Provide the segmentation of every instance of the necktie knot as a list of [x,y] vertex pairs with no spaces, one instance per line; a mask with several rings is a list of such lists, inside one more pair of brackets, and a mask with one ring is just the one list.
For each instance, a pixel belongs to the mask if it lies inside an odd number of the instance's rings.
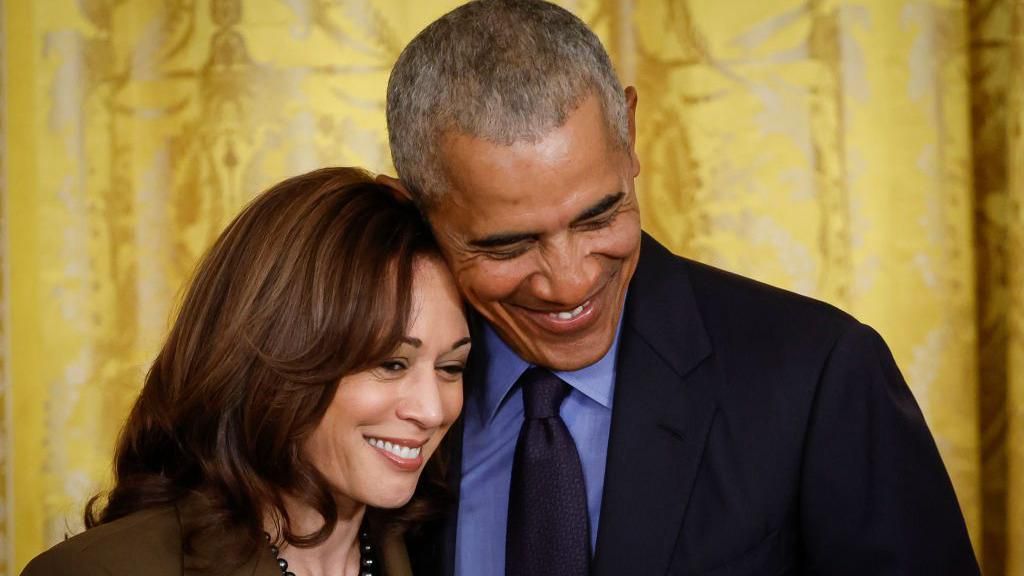
[[519,379],[523,394],[525,418],[530,420],[550,418],[559,414],[560,405],[569,392],[569,385],[546,369],[538,367],[530,367]]

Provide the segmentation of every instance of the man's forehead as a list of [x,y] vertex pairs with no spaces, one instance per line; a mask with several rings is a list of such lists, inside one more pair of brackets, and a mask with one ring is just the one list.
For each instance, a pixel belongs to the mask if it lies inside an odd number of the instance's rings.
[[556,163],[568,158],[577,157],[587,154],[600,155],[615,153],[621,148],[609,129],[600,101],[596,96],[589,96],[567,118],[562,124],[547,126],[533,133],[510,139],[493,138],[460,130],[454,127],[446,130],[437,136],[435,141],[442,165],[442,169],[456,176],[463,172],[477,168],[497,168],[514,165],[527,160],[532,161],[543,160]]
[[440,161],[448,184],[431,211],[431,222],[444,222],[462,229],[491,234],[498,227],[520,229],[532,222],[548,227],[567,224],[600,203],[608,196],[626,192],[629,175],[629,154],[613,144],[606,129],[600,102],[591,98],[574,111],[563,125],[534,141],[517,141],[507,145],[459,132],[449,132],[443,140]]
[[467,210],[483,214],[488,212],[570,209],[586,204],[621,187],[620,175],[606,163],[573,161],[553,162],[507,159],[515,153],[509,152],[504,160],[479,156],[466,160],[462,171],[453,170],[448,185],[438,198],[437,209],[457,211]]
[[561,125],[540,131],[536,134],[511,140],[498,140],[475,134],[454,130],[447,131],[439,141],[443,156],[451,164],[450,169],[460,170],[465,163],[463,158],[457,158],[447,153],[453,150],[466,149],[492,151],[503,151],[512,154],[500,156],[504,158],[516,158],[524,156],[551,158],[562,158],[579,152],[579,148],[601,147],[605,144],[599,139],[584,139],[574,138],[581,130],[581,126],[571,126]]

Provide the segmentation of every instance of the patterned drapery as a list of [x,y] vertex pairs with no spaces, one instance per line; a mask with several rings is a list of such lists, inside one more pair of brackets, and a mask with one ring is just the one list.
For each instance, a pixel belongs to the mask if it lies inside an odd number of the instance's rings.
[[[1024,575],[1024,0],[563,0],[602,36],[625,83],[637,85],[641,204],[645,228],[677,252],[836,304],[876,327],[885,336],[928,419],[949,470],[987,575]],[[111,445],[167,326],[183,284],[201,253],[246,199],[284,177],[322,165],[356,165],[391,173],[383,116],[386,76],[403,45],[427,23],[459,2],[446,0],[1,0],[0,307],[0,576],[16,574],[33,555],[80,527],[81,504],[109,478]]]

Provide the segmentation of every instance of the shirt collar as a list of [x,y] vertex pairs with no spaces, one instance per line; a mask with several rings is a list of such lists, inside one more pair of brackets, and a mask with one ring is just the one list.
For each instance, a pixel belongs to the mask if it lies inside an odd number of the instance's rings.
[[[500,407],[509,396],[516,381],[531,365],[520,357],[504,342],[486,320],[483,324],[484,345],[488,359],[483,392],[479,397],[478,411],[485,424],[492,420]],[[616,367],[617,351],[622,323],[621,314],[613,342],[606,354],[595,363],[575,371],[557,371],[553,373],[573,388],[605,408],[611,409]]]

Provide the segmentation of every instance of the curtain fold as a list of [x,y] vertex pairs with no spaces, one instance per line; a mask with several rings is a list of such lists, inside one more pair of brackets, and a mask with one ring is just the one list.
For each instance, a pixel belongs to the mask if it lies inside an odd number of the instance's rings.
[[8,123],[6,117],[6,89],[5,59],[6,49],[4,0],[0,0],[0,574],[9,563],[11,537],[7,527],[13,524],[10,512],[7,489],[10,476],[8,465],[8,456],[10,452],[10,438],[6,408],[9,404],[8,349],[8,287],[7,209],[6,202],[7,192],[5,163],[7,158],[5,136]]
[[[886,339],[926,415],[954,484],[986,574],[1024,575],[1024,3],[1019,0],[565,0],[603,38],[624,81],[638,86],[639,189],[644,227],[678,253],[833,303],[875,327]],[[0,155],[0,342],[0,441],[0,518],[0,574],[16,574],[33,555],[80,527],[81,505],[108,480],[113,440],[168,326],[181,290],[199,256],[242,204],[269,184],[320,165],[355,165],[392,173],[385,131],[384,92],[388,72],[404,44],[428,22],[460,3],[454,0],[203,0],[164,2],[149,0],[2,0]]]
[[1009,238],[1007,260],[1009,269],[1008,280],[1008,301],[1006,315],[1009,324],[1008,365],[1008,392],[1005,410],[1009,423],[1005,444],[1008,452],[1008,480],[1006,489],[1007,531],[1006,574],[1024,575],[1024,2],[1017,1],[1012,10],[1009,42],[1010,58],[1010,75],[1007,131],[1009,140],[1007,150],[1009,172],[1008,187]]
[[1024,5],[1018,2],[986,0],[970,3],[971,109],[974,175],[978,301],[977,326],[979,337],[979,373],[983,532],[979,551],[989,574],[1024,574],[1024,508],[1022,502],[1024,487],[1024,435],[1024,374],[1021,370],[1024,303],[1021,263],[1024,259],[1022,207],[1024,184],[1022,176],[1021,115],[1024,110],[1024,28]]

